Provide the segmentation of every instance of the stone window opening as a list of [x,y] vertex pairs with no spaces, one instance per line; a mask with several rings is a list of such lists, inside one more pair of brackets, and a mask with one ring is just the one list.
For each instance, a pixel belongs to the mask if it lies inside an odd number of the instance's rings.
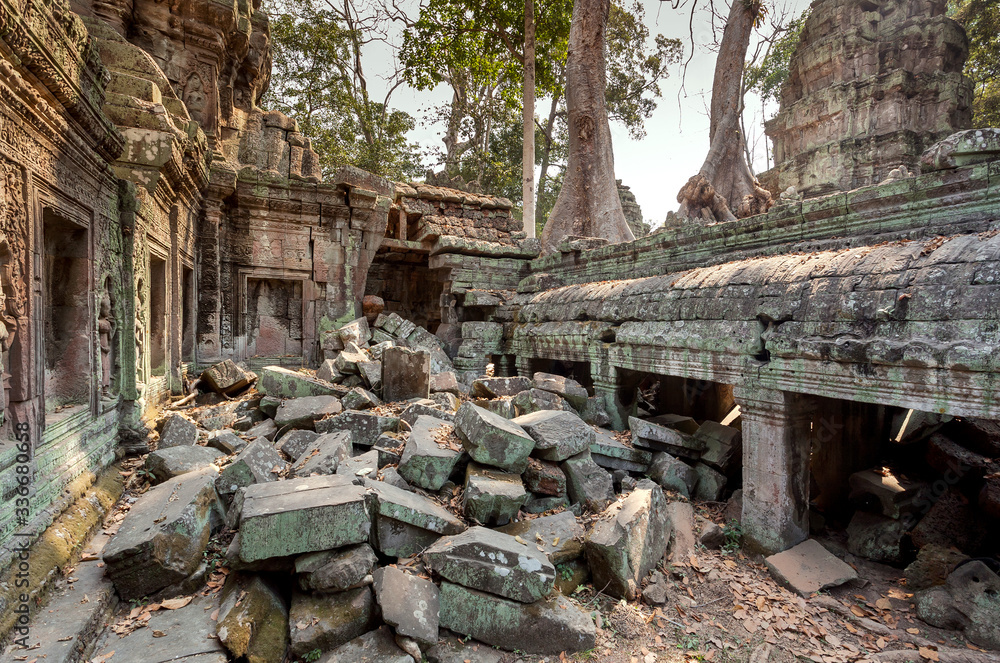
[[92,330],[97,325],[92,316],[91,299],[91,286],[88,230],[46,208],[43,214],[43,265],[42,269],[44,348],[44,389],[46,418],[47,424],[78,411],[90,404],[92,376]]

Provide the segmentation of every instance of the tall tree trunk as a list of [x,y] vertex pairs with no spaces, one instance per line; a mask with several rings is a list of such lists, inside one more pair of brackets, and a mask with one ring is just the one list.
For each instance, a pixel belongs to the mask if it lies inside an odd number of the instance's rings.
[[523,97],[523,137],[522,168],[523,184],[522,191],[523,229],[529,239],[535,237],[535,194],[534,165],[535,147],[534,142],[535,60],[535,30],[533,0],[525,0],[524,74]]
[[606,79],[605,70],[605,32],[611,0],[575,0],[570,33],[567,66],[567,103],[569,138],[567,166],[562,188],[544,229],[541,240],[543,254],[551,253],[562,240],[571,235],[605,238],[612,243],[631,241],[634,237],[624,217],[615,181],[612,142],[605,102]]
[[744,63],[756,15],[760,10],[760,0],[732,0],[732,7],[725,27],[715,68],[710,114],[710,149],[700,171],[683,186],[677,197],[681,205],[678,216],[696,218],[706,222],[727,221],[766,211],[771,201],[771,195],[760,186],[750,171],[744,152],[745,138],[741,129],[740,116],[743,108],[742,79]]

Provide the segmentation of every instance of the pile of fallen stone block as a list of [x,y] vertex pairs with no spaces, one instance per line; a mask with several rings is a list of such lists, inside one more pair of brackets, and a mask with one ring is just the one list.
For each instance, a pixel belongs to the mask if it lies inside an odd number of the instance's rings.
[[985,420],[944,418],[938,415],[911,411],[899,414],[892,451],[905,461],[906,470],[880,466],[850,475],[850,499],[856,510],[847,529],[847,551],[860,557],[904,568],[908,588],[915,591],[916,614],[936,627],[963,630],[970,640],[984,647],[1000,648],[1000,560],[996,556],[998,537],[995,525],[1000,523],[1000,424]]
[[279,661],[324,652],[324,661],[355,661],[350,652],[379,652],[383,661],[436,660],[434,650],[449,631],[503,649],[545,654],[592,649],[597,632],[593,617],[570,597],[578,585],[589,581],[608,595],[637,600],[645,580],[665,555],[673,531],[665,494],[656,482],[640,478],[654,454],[646,452],[635,461],[611,431],[595,428],[579,416],[591,397],[573,380],[540,372],[533,377],[483,378],[464,388],[451,375],[429,371],[428,352],[386,344],[380,358],[354,361],[382,361],[383,396],[392,384],[393,350],[422,358],[418,395],[388,403],[360,384],[349,386],[350,364],[333,359],[337,382],[275,366],[260,370],[256,388],[229,404],[231,416],[205,415],[215,405],[167,415],[156,448],[143,465],[154,485],[137,499],[103,554],[106,571],[125,600],[191,593],[203,584],[207,571],[205,551],[211,537],[229,542],[225,562],[230,571],[221,595],[216,634],[232,656],[258,661]]

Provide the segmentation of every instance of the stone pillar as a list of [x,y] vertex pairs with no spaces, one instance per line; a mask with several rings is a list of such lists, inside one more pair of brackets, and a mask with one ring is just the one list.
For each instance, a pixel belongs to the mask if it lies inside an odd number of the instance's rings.
[[742,410],[743,462],[743,501],[742,524],[745,545],[752,550],[770,553],[782,551],[808,538],[810,430],[810,399],[804,395],[781,391],[742,386],[737,386],[734,395]]
[[619,431],[626,430],[628,423],[628,418],[633,412],[632,404],[626,404],[622,402],[623,393],[635,388],[634,380],[627,380],[623,379],[618,369],[609,364],[592,360],[590,364],[590,373],[595,397],[601,399],[605,410],[611,419],[611,428]]
[[531,359],[526,357],[516,356],[515,361],[516,372],[518,376],[532,378],[534,372]]
[[494,375],[498,377],[511,377],[517,375],[516,368],[516,355],[494,355]]
[[198,252],[198,282],[197,345],[197,361],[202,364],[211,363],[222,360],[221,332],[221,300],[220,233],[223,217],[222,202],[214,198],[205,198],[202,218],[199,225]]

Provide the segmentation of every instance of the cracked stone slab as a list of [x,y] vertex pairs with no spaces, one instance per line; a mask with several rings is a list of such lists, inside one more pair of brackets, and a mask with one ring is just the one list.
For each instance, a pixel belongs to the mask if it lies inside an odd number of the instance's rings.
[[288,427],[299,429],[313,429],[315,421],[338,414],[344,409],[340,399],[333,396],[312,396],[288,399],[279,406],[273,418],[279,430]]
[[354,485],[349,477],[330,475],[317,476],[249,486],[245,489],[240,532],[240,558],[245,562],[330,549],[364,542],[368,540],[371,525],[364,488]]
[[398,431],[399,425],[399,419],[395,417],[386,417],[367,412],[357,411],[348,411],[333,417],[317,421],[314,427],[317,433],[328,433],[341,430],[350,431],[353,443],[359,446],[373,446],[382,433]]
[[540,410],[514,418],[511,421],[521,427],[535,442],[531,455],[549,461],[561,461],[589,449],[596,439],[595,431],[574,412],[559,410]]
[[274,469],[279,471],[285,468],[286,463],[268,441],[261,439],[257,439],[245,447],[240,453],[235,460],[223,469],[216,480],[216,489],[220,496],[228,496],[234,494],[237,490],[255,483],[264,483],[277,480],[278,476]]
[[310,442],[295,461],[292,467],[292,475],[303,477],[315,474],[335,474],[339,464],[349,457],[352,449],[351,442],[352,438],[349,431],[339,430],[322,434]]
[[504,472],[495,468],[480,465],[470,462],[467,468],[463,499],[463,508],[466,517],[485,525],[505,525],[513,519],[529,496],[519,474]]
[[706,449],[706,441],[684,433],[673,428],[630,416],[629,421],[629,427],[632,433],[632,439],[634,446],[650,449],[654,451],[664,451],[676,456],[697,460]]
[[157,449],[165,449],[173,447],[195,445],[198,440],[198,427],[193,421],[182,415],[178,414],[173,414],[165,421],[161,431]]
[[524,471],[529,456],[535,445],[535,440],[521,427],[512,421],[467,402],[460,407],[455,419],[455,430],[461,440],[466,451],[474,461],[520,474]]
[[776,579],[801,595],[806,596],[823,589],[838,586],[858,577],[854,569],[831,553],[814,539],[809,539],[794,547],[766,558],[764,563]]
[[370,545],[363,543],[344,548],[305,554],[295,559],[295,571],[298,576],[299,586],[305,591],[316,591],[337,592],[355,588],[368,582],[378,559]]
[[507,525],[497,530],[512,536],[519,536],[529,544],[548,556],[550,561],[555,565],[578,558],[583,554],[583,539],[586,533],[583,525],[579,523],[574,514],[568,510],[556,514],[537,518]]
[[437,491],[444,485],[462,454],[456,450],[439,446],[435,437],[454,429],[453,425],[440,419],[426,416],[418,416],[407,441],[398,468],[399,474],[410,483],[430,491]]
[[590,447],[593,460],[601,467],[611,470],[623,470],[631,472],[644,473],[649,469],[653,459],[653,453],[647,450],[641,449],[626,445],[616,439],[613,432],[605,429],[595,430],[595,438]]
[[450,581],[523,603],[532,603],[549,594],[552,589],[555,577],[555,568],[546,555],[533,547],[519,542],[513,536],[482,527],[474,527],[461,534],[440,539],[424,553],[423,558],[428,567]]
[[152,473],[156,484],[187,473],[203,469],[213,464],[225,454],[217,449],[195,445],[185,445],[159,449],[152,452],[148,455],[144,464],[145,469]]
[[258,384],[259,391],[265,395],[283,399],[287,399],[310,396],[342,396],[348,392],[347,388],[317,379],[301,373],[278,366],[269,366],[261,369]]
[[394,567],[384,567],[374,571],[373,582],[376,598],[382,610],[382,619],[393,628],[397,634],[415,639],[421,644],[430,645],[436,644],[438,640],[439,612],[439,589],[432,581],[418,577]]
[[415,663],[413,657],[408,654],[396,645],[392,630],[386,626],[382,626],[359,637],[341,646],[319,659],[318,663],[347,663],[351,662],[376,663]]

